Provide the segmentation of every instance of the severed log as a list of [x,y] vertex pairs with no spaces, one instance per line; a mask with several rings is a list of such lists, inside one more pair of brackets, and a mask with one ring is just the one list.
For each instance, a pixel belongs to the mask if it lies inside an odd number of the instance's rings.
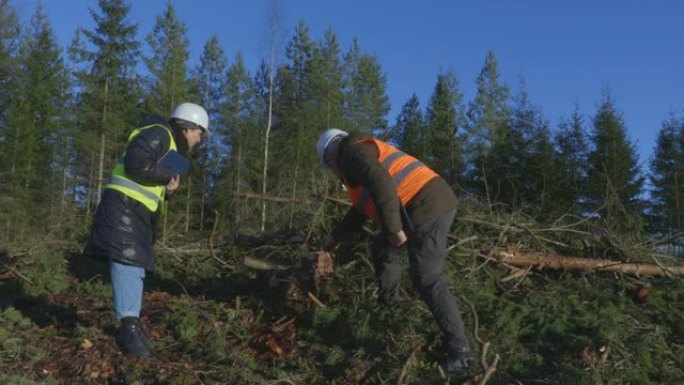
[[291,270],[291,268],[279,264],[273,263],[248,256],[244,258],[243,262],[245,266],[253,269],[265,271],[272,270],[278,271],[282,271]]
[[672,266],[660,266],[655,264],[627,262],[602,259],[597,259],[569,256],[552,255],[543,253],[526,253],[518,251],[515,252],[500,250],[495,251],[491,254],[497,261],[515,266],[535,266],[540,269],[545,267],[554,269],[575,270],[594,270],[608,272],[619,272],[636,276],[647,276],[662,277],[668,275],[684,275],[684,265]]

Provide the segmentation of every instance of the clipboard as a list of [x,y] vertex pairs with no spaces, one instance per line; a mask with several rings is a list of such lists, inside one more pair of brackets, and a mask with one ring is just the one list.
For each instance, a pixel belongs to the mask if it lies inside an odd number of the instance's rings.
[[183,156],[176,151],[170,149],[158,162],[158,166],[163,168],[169,170],[178,175],[184,175],[190,168],[190,162]]

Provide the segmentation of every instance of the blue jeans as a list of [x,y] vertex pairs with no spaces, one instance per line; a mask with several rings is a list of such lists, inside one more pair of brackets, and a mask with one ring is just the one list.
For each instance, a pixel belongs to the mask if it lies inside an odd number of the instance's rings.
[[111,278],[112,293],[115,319],[118,320],[125,317],[134,317],[139,318],[142,306],[143,284],[145,276],[145,268],[118,263],[110,259],[109,263]]

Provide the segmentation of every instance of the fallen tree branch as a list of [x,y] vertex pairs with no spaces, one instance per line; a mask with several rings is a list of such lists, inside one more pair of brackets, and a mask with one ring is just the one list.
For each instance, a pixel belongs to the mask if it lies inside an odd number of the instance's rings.
[[291,281],[301,292],[305,294],[310,301],[315,305],[320,308],[324,308],[326,307],[324,303],[318,299],[315,295],[304,287],[297,279],[293,277]]
[[0,263],[0,267],[1,266],[13,274],[23,279],[30,284],[33,285],[34,283],[31,279],[21,273],[16,269],[3,263]]
[[490,363],[487,362],[486,357],[490,344],[488,341],[483,344],[481,355],[481,363],[483,370],[483,374],[481,379],[479,380],[478,385],[485,385],[489,378],[494,372],[500,359],[500,354],[495,354],[494,360]]
[[418,344],[413,350],[404,364],[401,371],[400,376],[399,376],[396,384],[399,385],[403,385],[404,378],[406,374],[412,365],[415,360],[415,357],[418,352],[421,348],[423,344]]
[[237,198],[252,199],[256,199],[269,201],[291,203],[309,203],[308,200],[292,198],[288,198],[276,196],[263,195],[259,193],[243,192],[234,196]]
[[541,253],[526,253],[518,251],[513,252],[500,250],[492,253],[493,257],[499,262],[521,267],[526,266],[536,266],[540,269],[547,268],[569,270],[594,270],[606,272],[619,272],[636,276],[647,276],[662,277],[670,274],[675,275],[684,275],[684,266],[660,266],[655,264],[643,263],[626,262],[603,259],[598,259],[568,256],[564,256]]
[[265,261],[248,256],[244,258],[243,262],[245,266],[253,269],[260,270],[272,270],[281,271],[290,270],[290,268],[285,266]]

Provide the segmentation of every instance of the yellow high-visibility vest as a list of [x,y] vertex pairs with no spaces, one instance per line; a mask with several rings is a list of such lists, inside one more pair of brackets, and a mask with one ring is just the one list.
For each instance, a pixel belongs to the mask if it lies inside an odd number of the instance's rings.
[[136,136],[146,129],[157,126],[162,127],[168,132],[170,139],[170,150],[178,150],[172,133],[166,126],[159,124],[154,124],[139,128],[133,131],[129,137],[126,149],[115,165],[110,178],[106,183],[105,188],[116,190],[144,204],[150,211],[155,212],[163,202],[165,191],[165,185],[141,185],[128,178],[125,171],[124,161],[127,148]]

